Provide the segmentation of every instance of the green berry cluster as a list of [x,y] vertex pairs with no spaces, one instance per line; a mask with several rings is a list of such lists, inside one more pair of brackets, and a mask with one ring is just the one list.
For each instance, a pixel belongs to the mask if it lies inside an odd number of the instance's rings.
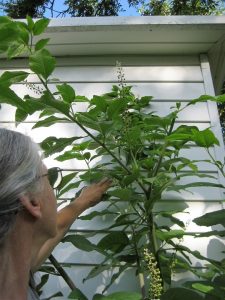
[[150,279],[151,279],[150,283],[149,292],[149,299],[153,300],[154,299],[159,299],[162,293],[163,289],[162,285],[162,281],[159,268],[158,269],[157,263],[155,257],[149,250],[145,248],[144,251],[144,259],[146,263],[148,271],[149,271],[150,275]]

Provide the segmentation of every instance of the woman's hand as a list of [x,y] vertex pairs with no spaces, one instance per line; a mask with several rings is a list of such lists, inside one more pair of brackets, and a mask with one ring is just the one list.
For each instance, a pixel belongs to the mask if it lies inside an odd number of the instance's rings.
[[79,202],[83,207],[85,209],[90,208],[88,207],[94,206],[100,202],[102,197],[104,193],[108,190],[112,183],[112,180],[107,178],[104,179],[99,182],[84,188],[78,198],[75,200],[77,204]]

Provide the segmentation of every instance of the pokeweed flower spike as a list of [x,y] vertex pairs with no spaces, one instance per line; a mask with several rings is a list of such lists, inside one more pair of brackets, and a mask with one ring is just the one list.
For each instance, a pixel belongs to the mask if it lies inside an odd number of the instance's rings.
[[157,266],[157,262],[154,255],[149,250],[145,248],[144,251],[144,260],[146,264],[147,270],[149,271],[150,275],[149,297],[150,300],[159,300],[163,290],[162,284],[162,280],[159,268]]

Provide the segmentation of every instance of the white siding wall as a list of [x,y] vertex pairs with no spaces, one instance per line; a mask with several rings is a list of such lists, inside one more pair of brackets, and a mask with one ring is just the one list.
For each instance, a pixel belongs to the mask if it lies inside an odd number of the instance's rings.
[[[69,83],[75,88],[77,94],[89,96],[108,92],[113,84],[117,83],[116,61],[120,61],[123,67],[127,84],[133,86],[133,90],[138,96],[150,95],[154,96],[152,107],[162,116],[167,114],[176,101],[181,101],[184,105],[191,99],[196,98],[203,94],[213,94],[209,65],[205,56],[198,57],[194,56],[163,57],[135,56],[106,56],[104,57],[88,57],[60,58],[55,73],[53,77]],[[82,280],[92,267],[102,261],[102,257],[98,254],[81,252],[77,250],[70,244],[58,245],[54,252],[57,259],[62,262],[78,287],[91,299],[93,294],[102,291],[111,272],[105,272],[92,280],[83,283]],[[205,228],[199,228],[190,221],[196,217],[208,212],[222,208],[223,193],[218,189],[208,187],[192,189],[192,193],[186,192],[179,194],[169,193],[165,195],[165,199],[158,205],[169,209],[186,204],[190,214],[184,214],[180,217],[187,223],[187,231],[201,231]],[[223,145],[218,116],[215,104],[209,103],[202,103],[185,110],[179,117],[177,124],[194,124],[202,129],[212,126],[222,146],[212,150],[213,155],[219,159],[223,159]],[[37,119],[37,115],[33,115],[17,127],[16,130],[29,134],[37,143],[50,135],[61,137],[67,137],[82,133],[79,129],[69,124],[64,123],[55,125],[48,128],[31,129]],[[220,239],[213,245],[213,241],[209,239],[194,240],[188,236],[183,242],[191,248],[201,251],[205,255],[217,259],[224,245]],[[102,230],[114,220],[102,220],[98,218],[93,222],[76,221],[70,230],[74,232],[81,232],[87,235],[97,231],[99,235],[89,240],[95,242],[103,236]],[[132,269],[109,290],[138,290],[138,284]],[[15,129],[14,117],[14,108],[3,104],[0,113],[0,126]],[[45,296],[49,295],[59,290],[65,294],[66,300],[69,290],[62,279],[51,278],[45,290]],[[86,168],[81,162],[77,161],[60,163],[51,159],[45,159],[48,167],[57,166],[70,169]],[[26,61],[20,60],[14,62],[1,61],[0,66],[0,73],[6,70],[19,69],[26,70]],[[192,147],[191,149],[182,151],[185,156],[194,159],[208,159],[207,153],[196,147]],[[213,166],[206,162],[198,165],[201,171],[215,175],[220,183],[223,180]],[[31,92],[25,85],[19,84],[14,86],[14,90],[21,96]],[[102,210],[105,204],[100,203],[96,209]],[[31,79],[34,84],[40,84],[35,77]],[[194,266],[199,266],[198,262],[193,259]],[[190,274],[184,274],[183,279]],[[198,180],[192,177],[192,181]]]

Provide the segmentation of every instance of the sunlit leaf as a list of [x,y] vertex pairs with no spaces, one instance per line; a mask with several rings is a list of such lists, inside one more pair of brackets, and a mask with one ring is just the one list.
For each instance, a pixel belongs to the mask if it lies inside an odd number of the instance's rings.
[[50,39],[48,38],[44,39],[42,39],[38,41],[35,45],[35,51],[36,51],[40,50],[46,46]]
[[52,73],[55,68],[56,61],[54,57],[52,56],[51,55],[48,50],[44,49],[40,49],[42,50],[37,51],[29,57],[29,65],[31,70],[37,74],[42,76],[46,81],[48,78]]
[[45,18],[43,19],[39,19],[41,20],[36,21],[33,27],[33,34],[36,35],[34,36],[39,35],[44,32],[48,25],[50,21],[49,19]]

